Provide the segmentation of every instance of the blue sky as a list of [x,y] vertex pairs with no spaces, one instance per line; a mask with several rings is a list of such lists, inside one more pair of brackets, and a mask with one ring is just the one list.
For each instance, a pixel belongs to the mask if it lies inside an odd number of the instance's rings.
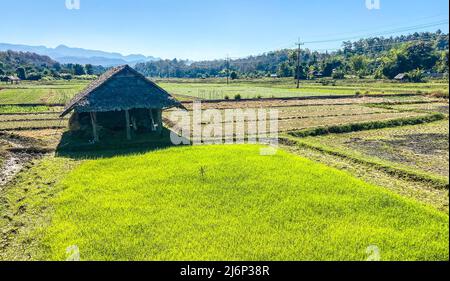
[[[367,9],[365,0],[80,0],[80,10],[67,10],[65,0],[0,0],[0,42],[55,47],[60,44],[77,47],[119,52],[123,54],[140,53],[165,58],[204,59],[223,58],[228,54],[232,57],[241,57],[282,48],[293,47],[299,37],[305,42],[357,37],[377,33],[387,34],[386,31],[401,30],[413,27],[419,31],[434,31],[439,28],[448,33],[448,23],[441,22],[448,19],[449,4],[447,0],[380,0],[380,9]],[[339,40],[335,42],[309,43],[303,47],[321,50],[338,48],[341,44]],[[413,31],[402,31],[408,33]]]

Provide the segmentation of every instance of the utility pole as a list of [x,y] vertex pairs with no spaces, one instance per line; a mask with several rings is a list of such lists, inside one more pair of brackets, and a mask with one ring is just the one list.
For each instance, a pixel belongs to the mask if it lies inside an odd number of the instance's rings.
[[300,86],[300,63],[301,47],[304,43],[301,42],[299,37],[299,40],[297,44],[298,45],[297,56],[297,65],[296,69],[297,83],[297,90]]
[[227,71],[226,69],[227,82],[227,86],[229,83],[229,55],[227,55],[226,61],[226,65]]

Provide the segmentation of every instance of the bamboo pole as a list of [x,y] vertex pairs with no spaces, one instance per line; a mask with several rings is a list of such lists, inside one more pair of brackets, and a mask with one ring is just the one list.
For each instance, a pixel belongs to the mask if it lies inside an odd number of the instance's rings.
[[160,135],[162,132],[162,110],[158,109],[156,110],[157,114],[157,125],[158,127],[157,126],[157,131]]
[[99,140],[99,139],[97,127],[97,122],[96,113],[94,112],[90,112],[91,121],[92,125],[94,140],[95,143],[100,141]]
[[129,111],[127,110],[125,110],[126,126],[126,128],[127,140],[131,140],[131,135],[130,124],[130,120]]
[[151,130],[152,132],[155,131],[155,121],[153,115],[153,109],[149,109],[149,112],[151,124]]

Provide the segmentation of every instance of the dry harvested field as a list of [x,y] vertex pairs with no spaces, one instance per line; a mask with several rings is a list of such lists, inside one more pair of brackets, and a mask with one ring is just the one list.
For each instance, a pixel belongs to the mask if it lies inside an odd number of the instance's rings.
[[[223,114],[226,109],[250,109],[271,108],[278,110],[279,122],[279,131],[283,132],[332,125],[340,125],[358,122],[379,121],[401,118],[416,117],[424,116],[429,112],[437,111],[442,112],[448,111],[448,104],[439,99],[427,97],[418,95],[399,98],[375,97],[362,97],[329,99],[325,98],[319,99],[267,99],[259,100],[206,102],[202,103],[202,109],[216,109],[221,110]],[[9,105],[0,107],[0,131],[5,131],[13,133],[25,130],[60,130],[66,128],[68,118],[60,119],[58,114],[62,107],[54,106],[25,106]],[[178,120],[171,120],[171,111],[167,111],[164,116],[174,124]],[[192,102],[183,102],[187,109],[192,109]],[[204,126],[212,120],[203,120]]]
[[[236,101],[213,101],[215,102],[205,101],[202,102],[202,109],[222,109],[245,108],[261,108],[270,107],[274,108],[279,107],[308,106],[319,106],[342,105],[374,104],[387,104],[392,105],[399,104],[422,103],[433,103],[442,102],[442,99],[418,95],[406,96],[399,97],[391,96],[387,97],[383,96],[350,97],[338,98],[307,98],[303,99],[299,98],[285,99],[260,99]],[[192,101],[186,101],[182,103],[189,109],[192,109]]]
[[[419,110],[414,110],[418,105],[432,107],[436,104],[440,106],[444,104],[441,99],[430,98],[421,96],[412,96],[400,98],[372,97],[328,99],[307,99],[303,100],[291,99],[239,101],[231,101],[209,102],[200,104],[202,109],[216,109],[220,110],[223,117],[225,114],[225,110],[232,109],[275,109],[278,111],[279,125],[279,131],[283,132],[332,125],[338,125],[349,124],[357,122],[380,121],[400,118],[404,118],[425,116],[428,114]],[[179,121],[172,118],[171,111],[167,111],[164,116],[174,124]],[[184,102],[185,107],[190,110],[192,116],[192,103]],[[211,124],[212,120],[202,120],[203,125]],[[399,109],[394,108],[396,106],[404,106]],[[411,106],[410,110],[404,110]],[[251,118],[246,121],[253,121]]]
[[444,120],[431,123],[411,126],[406,126],[399,128],[388,128],[379,130],[356,132],[346,134],[312,137],[305,138],[303,141],[326,146],[341,151],[345,151],[359,157],[367,159],[373,158],[382,161],[389,162],[392,166],[396,165],[407,166],[418,171],[425,171],[437,176],[449,177],[449,172],[448,168],[449,162],[449,133],[448,120]]
[[[305,111],[289,108],[279,110],[278,126],[279,132],[284,132],[318,127],[330,125],[340,125],[349,124],[357,122],[380,121],[402,118],[426,116],[426,113],[410,112],[402,112],[386,110],[381,110],[373,108],[353,107],[354,111],[350,111],[348,107],[341,109],[338,105],[337,107],[317,108],[314,110],[305,110]],[[171,118],[170,114],[167,114],[167,119],[177,125],[177,120]],[[203,119],[202,125],[214,124],[209,120]],[[247,123],[251,121],[257,121],[257,119],[246,119]],[[224,116],[226,112],[222,111],[222,116]]]
[[449,106],[448,102],[435,102],[433,103],[429,103],[417,104],[411,105],[413,104],[405,105],[406,104],[400,105],[393,105],[392,107],[393,109],[402,110],[412,110],[416,111],[433,112],[437,112],[442,113],[448,115],[449,113]]

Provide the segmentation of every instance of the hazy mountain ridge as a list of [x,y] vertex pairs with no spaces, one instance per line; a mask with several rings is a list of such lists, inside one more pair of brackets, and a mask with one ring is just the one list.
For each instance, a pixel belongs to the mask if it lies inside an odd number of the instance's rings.
[[139,54],[123,55],[119,53],[101,51],[99,50],[92,50],[80,48],[74,48],[63,45],[60,45],[55,48],[50,48],[43,46],[33,46],[17,44],[0,43],[0,51],[6,51],[8,50],[24,52],[30,52],[47,56],[61,63],[87,64],[107,66],[114,66],[124,64],[129,64],[133,65],[139,63],[159,60],[160,59],[150,56],[146,56]]

